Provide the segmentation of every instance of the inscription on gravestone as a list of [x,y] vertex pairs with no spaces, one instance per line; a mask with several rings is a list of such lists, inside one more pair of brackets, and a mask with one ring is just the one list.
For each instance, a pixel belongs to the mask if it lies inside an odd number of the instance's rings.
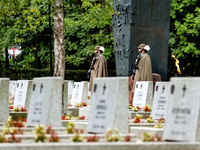
[[114,0],[114,9],[115,13],[112,17],[113,33],[114,39],[114,49],[116,64],[116,68],[117,76],[130,76],[134,67],[134,62],[138,54],[137,46],[142,43],[150,45],[151,49],[148,53],[150,55],[152,63],[152,71],[161,75],[162,80],[167,80],[167,61],[169,33],[170,13],[170,6],[171,0],[155,0],[151,1],[143,0]]

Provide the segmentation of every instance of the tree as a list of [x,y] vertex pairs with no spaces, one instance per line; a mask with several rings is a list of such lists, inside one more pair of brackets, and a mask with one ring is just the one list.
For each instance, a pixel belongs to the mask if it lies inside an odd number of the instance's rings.
[[64,18],[63,3],[64,5],[63,0],[54,0],[54,34],[54,53],[55,57],[54,70],[54,76],[58,76],[63,78],[64,80],[65,70],[65,57],[64,40]]

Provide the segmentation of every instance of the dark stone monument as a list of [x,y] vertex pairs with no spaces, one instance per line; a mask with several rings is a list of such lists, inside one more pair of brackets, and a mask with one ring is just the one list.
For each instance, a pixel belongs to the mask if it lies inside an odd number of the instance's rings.
[[114,0],[114,5],[115,13],[113,16],[113,31],[115,40],[114,43],[115,54],[116,66],[116,72],[117,76],[131,76],[135,61],[136,58],[139,53],[137,47],[140,44],[144,43],[149,45],[151,49],[148,53],[150,55],[152,63],[152,69],[153,73],[160,74],[163,81],[167,80],[167,74],[168,52],[169,29],[170,21],[170,6],[171,0],[126,0]]

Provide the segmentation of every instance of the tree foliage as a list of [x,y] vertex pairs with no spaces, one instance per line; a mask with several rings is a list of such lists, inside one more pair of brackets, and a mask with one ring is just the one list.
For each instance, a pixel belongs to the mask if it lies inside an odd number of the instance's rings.
[[200,72],[198,68],[200,64],[199,56],[200,54],[200,41],[199,37],[200,31],[200,1],[198,0],[172,0],[171,3],[171,17],[170,36],[169,45],[171,52],[177,56],[180,60],[181,69],[185,74],[190,75],[200,75]]
[[[22,46],[23,53],[22,57],[18,58],[17,61],[18,66],[26,68],[32,68],[37,66],[36,63],[40,62],[42,68],[48,67],[49,61],[49,38],[48,31],[49,33],[48,21],[48,5],[49,1],[50,1],[51,5],[51,17],[53,18],[53,0],[6,0],[2,0],[0,3],[1,11],[0,22],[0,49],[4,50],[6,46],[10,48],[11,47],[16,44]],[[107,59],[112,57],[114,62],[113,55],[114,50],[113,47],[112,20],[111,16],[113,12],[113,0],[67,0],[64,4],[65,17],[64,21],[65,27],[65,39],[66,63],[72,66],[80,66],[81,64],[85,64],[89,65],[88,60],[92,59],[93,51],[94,47],[98,45],[105,46],[105,56]],[[52,31],[53,29],[53,19],[52,20]]]
[[[48,30],[48,3],[54,4],[52,0],[2,0],[0,3],[0,48],[2,51],[5,47],[9,47],[9,48],[18,46],[22,47],[23,54],[23,58],[19,59],[18,65],[27,68],[34,67],[38,56],[40,59],[40,63],[44,63],[49,61],[48,52],[49,51],[48,44],[48,34],[46,33]],[[53,17],[53,15],[50,16]]]
[[88,56],[93,56],[93,50],[95,46],[100,45],[105,47],[105,51],[104,55],[106,59],[109,59],[114,51],[113,46],[112,20],[113,8],[113,0],[69,0],[65,2],[65,34],[66,56],[66,63],[72,63],[77,66],[84,63],[88,60]]

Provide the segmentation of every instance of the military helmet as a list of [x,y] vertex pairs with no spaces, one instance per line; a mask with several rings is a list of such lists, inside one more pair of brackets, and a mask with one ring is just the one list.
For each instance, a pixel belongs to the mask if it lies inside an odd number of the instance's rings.
[[143,48],[147,45],[145,44],[141,44],[136,48],[140,49],[138,48],[145,49]]
[[100,46],[97,46],[93,49],[95,50],[99,50]]

